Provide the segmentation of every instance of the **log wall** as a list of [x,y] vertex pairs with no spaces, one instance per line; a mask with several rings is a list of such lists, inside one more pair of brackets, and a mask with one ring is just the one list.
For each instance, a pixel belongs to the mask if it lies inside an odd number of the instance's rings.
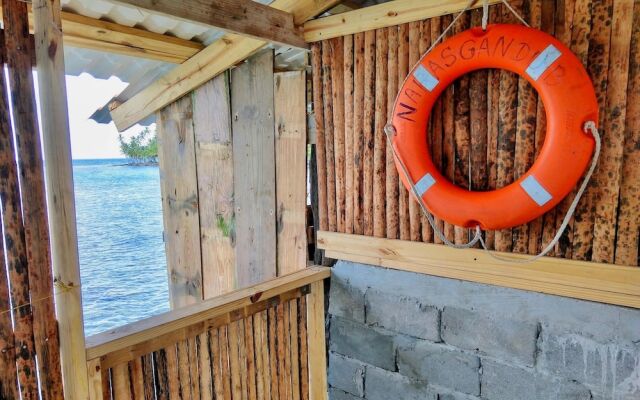
[[[318,127],[317,149],[319,224],[321,230],[433,243],[439,242],[415,202],[400,183],[383,132],[398,87],[421,55],[453,19],[450,15],[331,39],[312,44],[315,119]],[[552,34],[568,46],[584,63],[593,81],[600,107],[600,131],[603,147],[598,166],[569,226],[551,256],[631,266],[639,265],[640,183],[640,112],[638,104],[640,89],[640,3],[632,0],[526,0],[513,3],[532,26]],[[544,106],[526,80],[506,71],[482,70],[461,78],[446,90],[434,107],[428,133],[434,160],[444,175],[458,185],[476,190],[490,190],[512,183],[530,167],[543,142],[546,127]],[[526,225],[484,234],[491,249],[514,253],[537,254],[553,237],[576,191],[553,210]],[[467,230],[436,221],[450,240],[463,244],[470,237]],[[454,33],[480,24],[482,10],[470,11],[456,23]],[[490,6],[490,22],[517,23],[512,14],[502,5]],[[344,98],[335,94],[344,89]]]

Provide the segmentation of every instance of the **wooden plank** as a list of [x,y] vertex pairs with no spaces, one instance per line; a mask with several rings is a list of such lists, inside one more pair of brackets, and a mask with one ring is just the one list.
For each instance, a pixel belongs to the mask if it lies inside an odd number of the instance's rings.
[[[398,76],[397,78],[398,86],[400,86],[408,74],[409,70],[409,28],[408,24],[403,24],[398,27]],[[398,189],[399,197],[398,201],[399,213],[399,238],[403,240],[410,240],[410,217],[409,202],[410,200],[409,193],[402,182],[398,179]],[[393,101],[395,102],[395,96]]]
[[293,299],[288,302],[289,312],[289,328],[288,332],[290,345],[290,365],[291,387],[291,398],[294,400],[300,400],[301,396],[300,389],[300,367],[298,333],[298,299]]
[[161,173],[161,189],[163,208],[164,238],[169,278],[169,293],[172,309],[202,301],[202,272],[200,251],[200,233],[194,135],[192,101],[191,97],[185,97],[167,107],[159,112],[157,125],[159,166]]
[[268,400],[272,400],[271,383],[271,376],[276,372],[271,370],[270,359],[270,351],[268,319],[268,310],[265,310],[258,314],[258,319],[260,322],[260,342],[261,340],[260,357],[262,360],[262,368],[261,372],[263,385],[263,399]]
[[181,394],[188,399],[192,397],[192,392],[190,382],[190,364],[191,366],[189,355],[189,344],[187,340],[182,340],[177,342],[178,373],[180,392]]
[[277,253],[277,274],[281,276],[306,267],[307,253],[306,218],[306,161],[307,157],[306,112],[306,77],[304,71],[293,71],[274,74],[274,106],[276,131],[275,138],[276,197],[277,201],[276,209]]
[[214,318],[256,303],[256,298],[265,301],[281,294],[309,284],[314,281],[323,279],[329,276],[330,269],[322,267],[310,267],[303,270],[250,287],[234,291],[202,302],[165,313],[96,335],[87,338],[87,359],[97,358],[121,350],[129,351],[134,346],[194,324]]
[[240,365],[239,357],[240,357],[238,341],[239,343],[239,326],[242,321],[235,321],[228,325],[229,356],[229,362],[232,399],[244,400],[247,396],[243,397],[242,388],[243,384],[241,380]]
[[166,362],[168,394],[168,398],[172,400],[180,398],[180,384],[181,386],[179,371],[178,353],[178,349],[176,344],[165,348]]
[[253,331],[251,332],[255,354],[255,369],[256,391],[256,398],[261,399],[265,399],[265,395],[264,376],[263,372],[265,368],[263,361],[263,349],[267,348],[263,342],[262,329],[262,313],[252,315],[253,323]]
[[[88,378],[88,398],[91,400],[103,400],[103,390],[102,373],[100,363],[100,359],[94,359],[87,362]],[[8,397],[8,396],[4,398],[18,398],[18,396],[14,397]]]
[[300,377],[301,399],[304,400],[309,400],[309,377],[308,354],[307,331],[307,307],[306,296],[304,296],[299,299],[298,306],[298,326],[299,330],[298,337],[299,335],[300,367]]
[[[640,269],[633,267],[626,267],[546,257],[528,264],[511,264],[495,260],[483,250],[477,249],[458,250],[442,246],[427,244],[325,232],[319,232],[318,246],[323,248],[330,257],[445,277],[570,297],[640,308]],[[527,259],[528,255],[504,253],[495,253],[518,260]]]
[[374,137],[373,162],[373,233],[375,237],[386,237],[386,207],[385,203],[386,197],[385,191],[386,147],[387,138],[384,132],[384,128],[387,122],[387,97],[388,67],[387,63],[388,51],[388,38],[386,29],[378,29],[376,32],[376,58],[375,91]]
[[131,391],[131,385],[129,371],[129,363],[122,363],[112,368],[112,388],[114,400],[128,400],[133,399],[133,395]]
[[311,284],[311,291],[307,298],[307,336],[309,367],[309,400],[326,400],[328,395],[327,383],[325,329],[324,298],[324,282],[319,281]]
[[334,232],[337,228],[336,195],[336,179],[334,151],[334,133],[333,108],[332,83],[332,72],[331,49],[329,42],[322,42],[323,98],[324,121],[325,129],[325,153],[327,184],[327,199],[328,229]]
[[[41,382],[46,382],[39,394],[45,400],[64,397],[60,357],[59,334],[55,313],[52,265],[50,247],[43,160],[31,64],[33,48],[30,41],[26,3],[16,0],[4,0],[2,4],[5,33],[6,60],[13,115],[13,126],[16,139],[22,201],[22,213],[28,217],[23,220],[26,249],[26,259],[28,263],[29,285],[19,289],[28,291],[32,299],[42,299],[32,305],[34,350],[38,357],[37,369]],[[30,387],[20,388],[24,399],[37,395],[37,385],[32,393],[36,369],[19,369],[18,374],[24,373],[33,377],[26,379]],[[18,343],[27,345],[27,349],[20,358],[33,356],[28,342],[21,343],[23,336]],[[53,65],[60,66],[57,52],[51,52]],[[86,360],[76,367],[86,375]],[[46,35],[39,28],[38,36],[41,41],[51,37]],[[69,278],[69,283],[79,285],[79,281],[65,274],[64,278]],[[70,316],[70,322],[82,314],[76,313]],[[39,12],[42,18],[49,13],[46,9]],[[73,198],[65,197],[62,201],[67,205]],[[24,367],[33,367],[33,361],[28,361]],[[57,217],[58,206],[54,205],[52,209]],[[24,268],[24,258],[16,267]],[[60,108],[55,111],[57,117],[64,109]],[[87,386],[85,382],[83,394],[87,395]],[[46,118],[53,116],[47,109]],[[39,19],[43,24],[47,17]],[[64,300],[74,298],[67,295]],[[57,176],[65,176],[63,171]],[[61,143],[60,150],[66,147]],[[75,269],[72,263],[70,271]],[[72,308],[71,312],[80,311]]]
[[269,50],[255,56],[256,57],[232,71],[232,82],[233,144],[234,184],[236,220],[236,261],[237,287],[244,287],[276,277],[276,203],[274,138],[273,51]]
[[323,230],[329,229],[328,225],[329,223],[327,207],[327,166],[325,144],[324,113],[323,100],[323,87],[322,46],[316,42],[311,48],[312,77],[313,87],[313,105],[316,135],[316,161],[318,185],[319,228]]
[[373,236],[374,230],[374,195],[373,191],[374,179],[374,146],[375,96],[376,38],[375,31],[366,31],[364,39],[364,106],[363,115],[364,117],[363,126],[363,207],[362,211],[363,217],[363,230],[365,235]]
[[344,116],[345,122],[344,126],[345,148],[345,222],[344,229],[345,233],[353,233],[354,223],[353,224],[354,216],[354,37],[350,35],[343,38],[343,65],[344,87],[343,91],[344,97]]
[[595,217],[592,261],[613,263],[615,254],[615,242],[616,216],[618,205],[620,186],[620,178],[624,148],[626,104],[629,58],[629,45],[631,38],[633,15],[633,0],[620,1],[614,1],[613,10],[610,55],[610,67],[608,73],[608,78],[606,112],[607,116],[604,122],[602,132],[602,148],[598,165],[595,175],[599,188],[595,198]]
[[620,202],[618,217],[615,263],[622,265],[638,265],[638,247],[640,231],[640,108],[640,3],[636,2],[634,5],[633,30],[630,50],[629,81],[627,96],[627,105],[625,141],[623,165],[621,174],[622,178],[620,192]]
[[333,123],[334,158],[333,160],[335,167],[336,215],[337,231],[341,232],[345,232],[345,203],[346,199],[345,186],[345,133],[344,104],[344,92],[343,59],[344,55],[343,38],[333,38],[329,43],[331,66],[331,75]]
[[280,391],[278,379],[278,369],[279,365],[278,360],[278,352],[277,323],[276,308],[271,306],[268,310],[268,326],[269,348],[269,362],[270,376],[271,398],[274,400],[280,400]]
[[212,366],[213,362],[211,357],[209,333],[205,332],[197,336],[196,345],[197,343],[198,365],[199,389],[200,397],[203,399],[212,399],[214,391],[213,389]]
[[200,354],[198,351],[197,345],[197,341],[198,337],[197,336],[193,337],[190,337],[187,342],[188,346],[189,376],[190,388],[191,396],[194,400],[200,398],[200,382],[199,359]]
[[353,108],[353,152],[354,150],[353,167],[353,232],[361,235],[364,231],[363,209],[364,205],[364,184],[363,179],[364,175],[363,164],[363,159],[365,150],[364,145],[364,101],[365,83],[364,79],[365,67],[365,37],[364,33],[359,33],[354,35],[354,88],[353,99],[354,103]]
[[269,42],[301,48],[306,48],[306,43],[294,23],[292,14],[251,0],[184,0],[177,2],[170,0],[116,0],[116,2],[172,18],[176,18],[208,25],[229,32]]
[[228,75],[223,73],[194,91],[193,98],[193,120],[195,143],[195,160],[197,172],[197,178],[200,232],[200,248],[202,261],[203,298],[209,298],[231,291],[235,286],[235,226],[233,180],[233,159],[230,100]]
[[[4,194],[0,198],[3,214],[2,246],[0,250],[0,265],[3,269],[0,274],[0,348],[5,349],[0,355],[0,381],[2,385],[0,398],[19,398],[18,377],[20,380],[19,385],[24,392],[37,395],[37,384],[36,377],[26,373],[35,370],[33,334],[33,323],[31,309],[23,305],[29,304],[29,275],[23,261],[26,257],[21,209],[17,167],[16,162],[16,149],[11,128],[11,121],[5,77],[0,80],[0,169],[6,172],[0,176],[0,192]],[[7,248],[5,254],[4,243],[14,243]],[[27,350],[16,353],[15,348]],[[16,309],[11,311],[12,303]]]
[[129,366],[131,386],[131,398],[138,400],[145,400],[145,392],[142,359],[139,357],[127,363]]
[[223,379],[222,384],[223,392],[224,396],[224,400],[230,400],[232,395],[232,385],[230,368],[229,347],[229,335],[228,337],[229,328],[228,326],[224,326],[219,328],[219,343],[221,366],[221,371]]
[[[290,388],[286,379],[286,370],[287,366],[285,364],[286,344],[285,337],[285,304],[279,304],[276,308],[276,317],[277,327],[276,331],[277,339],[277,351],[276,355],[277,365],[277,379],[279,391],[279,395],[280,400],[288,400],[290,397]],[[288,326],[286,328],[288,331]]]
[[254,340],[253,316],[249,316],[244,319],[245,333],[246,360],[247,370],[248,394],[249,400],[257,400],[256,367],[256,361],[255,356],[256,352]]
[[[443,15],[456,13],[468,6],[469,2],[464,0],[453,0],[445,2],[434,0],[397,0],[392,2],[384,3],[310,21],[304,24],[304,37],[307,42],[313,42],[365,31],[387,27]],[[482,3],[475,2],[471,7],[481,7]],[[500,2],[495,0],[489,0],[490,4]]]
[[[385,143],[386,152],[385,157],[385,192],[386,226],[386,237],[394,239],[399,237],[399,177],[395,165],[392,148]],[[387,114],[386,117],[388,122],[393,111],[394,102],[398,92],[398,31],[398,27],[389,27],[388,32],[387,81],[386,97],[387,99],[386,110]],[[386,135],[383,131],[383,140],[387,140]]]
[[169,373],[167,369],[167,349],[162,349],[152,353],[153,361],[155,393],[157,400],[168,400],[170,391],[169,388]]
[[[210,372],[212,375],[212,396],[208,398],[220,399],[224,399],[223,380],[228,381],[228,375],[223,375],[222,370],[222,364],[227,362],[227,360],[222,358],[220,344],[221,341],[219,332],[223,327],[220,328],[209,330],[209,337],[210,359],[211,363]],[[203,395],[205,395],[206,391],[202,390]]]
[[154,372],[154,365],[153,354],[149,353],[142,357],[143,378],[144,392],[144,400],[156,400],[156,394]]
[[[214,42],[182,64],[112,111],[113,121],[121,132],[161,108],[173,102],[239,62],[245,59],[264,46],[266,42],[233,34],[227,34]],[[335,4],[339,0],[276,0],[269,5],[276,9],[292,13],[294,18],[294,23],[299,24],[320,13]]]
[[[48,210],[48,224],[51,231],[50,240],[51,258],[52,269],[57,283],[69,288],[79,288],[81,284],[78,248],[70,136],[61,25],[61,6],[60,1],[34,0],[35,47],[40,106],[41,135],[43,139],[44,165]],[[47,355],[39,354],[39,361],[47,369],[51,368],[42,379],[53,397],[60,396],[62,390],[66,398],[88,398],[88,376],[85,352],[83,315],[81,290],[59,290],[55,297],[57,317],[49,316],[51,326],[46,333],[57,333],[59,338],[51,343],[49,336],[44,339],[48,344],[46,351],[59,351],[59,354]],[[65,382],[60,382],[60,368]],[[51,287],[49,282],[44,287]]]

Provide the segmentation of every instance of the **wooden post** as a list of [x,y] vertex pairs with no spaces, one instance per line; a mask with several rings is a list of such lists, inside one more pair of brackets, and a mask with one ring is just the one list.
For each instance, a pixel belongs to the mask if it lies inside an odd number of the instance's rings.
[[311,291],[308,297],[307,306],[308,357],[309,361],[309,374],[310,400],[322,400],[327,399],[327,372],[326,368],[327,364],[326,355],[325,332],[324,291],[324,281],[311,283]]
[[33,5],[34,27],[41,110],[42,131],[49,212],[49,221],[51,241],[52,263],[55,282],[62,284],[63,290],[58,290],[55,301],[57,311],[60,346],[60,359],[62,366],[65,398],[76,399],[84,399],[88,397],[88,383],[86,363],[80,275],[80,269],[77,243],[76,220],[71,150],[66,91],[65,70],[61,23],[61,5],[59,0],[34,0]]

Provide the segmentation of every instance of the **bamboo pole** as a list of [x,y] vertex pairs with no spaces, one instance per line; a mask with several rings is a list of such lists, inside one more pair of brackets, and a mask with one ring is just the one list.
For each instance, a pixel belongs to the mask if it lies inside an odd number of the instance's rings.
[[345,190],[345,124],[343,58],[344,54],[343,45],[343,37],[330,39],[331,59],[332,106],[333,116],[334,160],[335,164],[336,215],[338,232],[345,232],[345,199],[346,195]]
[[345,224],[344,228],[346,233],[353,233],[354,197],[354,193],[353,189],[354,183],[354,117],[354,73],[353,69],[354,65],[354,39],[352,34],[344,37],[343,50],[344,48],[343,65],[344,87],[344,130],[345,162]]
[[[409,53],[409,24],[403,24],[398,27],[398,86],[400,86],[404,81],[408,73]],[[399,198],[398,202],[399,212],[399,236],[401,240],[410,240],[410,228],[409,193],[406,189],[403,183],[399,180],[398,184],[399,188],[398,193]]]
[[318,182],[318,194],[319,226],[320,230],[328,230],[327,191],[327,178],[326,167],[327,169],[325,142],[324,116],[323,99],[323,88],[321,43],[314,43],[311,47],[311,52],[313,92],[314,115],[316,134],[316,162]]
[[365,37],[364,33],[358,33],[354,35],[354,92],[353,96],[354,100],[354,108],[353,112],[354,126],[353,144],[354,154],[353,190],[354,208],[354,234],[364,234],[363,219],[363,197],[364,193],[363,180],[363,167],[364,145],[363,139],[364,85],[364,74],[365,68],[364,53]]
[[[61,22],[61,5],[59,0],[34,0],[33,5],[37,66],[39,85],[43,142],[47,190],[49,208],[48,213],[51,232],[51,260],[55,281],[73,289],[60,291],[55,298],[58,320],[57,322],[60,340],[60,359],[63,369],[65,398],[86,398],[88,394],[88,378],[86,364],[83,317],[79,260],[77,242],[75,203],[68,112],[66,97],[65,70]],[[48,372],[53,376],[51,381],[45,379],[46,384],[56,384],[57,371]],[[53,357],[50,362],[58,362],[57,357]],[[57,395],[59,391],[51,391],[52,395]],[[51,335],[56,330],[51,328]],[[50,366],[45,363],[45,369]]]
[[[432,158],[435,166],[441,170],[443,159],[443,112],[443,99],[442,95],[434,104],[431,114],[431,126],[430,145]],[[441,21],[440,17],[435,17],[430,20],[430,33],[432,42],[436,40],[439,36],[441,31]],[[434,221],[437,228],[443,233],[444,225],[441,219],[434,216]],[[442,244],[442,241],[439,236],[434,234],[434,243],[438,244]]]
[[[0,80],[0,169],[6,173],[0,175],[0,189],[3,214],[3,240],[0,244],[1,266],[5,268],[5,254],[2,242],[15,244],[7,248],[7,267],[0,272],[0,329],[0,379],[1,385],[0,398],[15,399],[19,398],[18,381],[16,377],[20,377],[20,387],[23,392],[37,394],[37,383],[34,376],[26,372],[35,370],[32,315],[30,306],[24,306],[14,311],[6,312],[11,309],[11,305],[27,305],[29,301],[29,276],[24,261],[26,257],[20,205],[17,170],[15,158],[15,147],[11,130],[9,106],[7,102],[7,91],[4,76]],[[12,327],[12,318],[15,323]],[[15,349],[22,350],[17,353]]]
[[375,105],[374,128],[374,168],[373,191],[374,219],[374,236],[379,237],[386,237],[386,211],[385,203],[386,195],[385,191],[386,143],[386,137],[384,132],[384,128],[387,122],[387,96],[388,74],[387,55],[388,57],[388,39],[386,27],[376,30],[376,63],[375,86]]
[[[385,201],[386,207],[386,237],[392,239],[397,239],[399,231],[399,176],[395,165],[393,153],[390,146],[386,146],[386,164],[385,189],[386,197]],[[391,119],[395,100],[398,90],[398,26],[388,28],[388,32],[387,81],[387,120]]]
[[626,134],[620,195],[620,207],[618,213],[617,241],[616,242],[615,263],[622,265],[638,265],[638,244],[640,229],[638,215],[640,215],[640,161],[640,103],[640,3],[636,2],[633,11],[634,17],[630,52],[631,56],[629,67],[629,85],[627,101]]
[[336,177],[334,153],[334,126],[332,108],[332,96],[331,53],[329,41],[322,41],[322,66],[323,94],[322,98],[323,102],[324,120],[324,137],[327,185],[327,202],[328,230],[335,232],[337,229],[336,204]]
[[374,220],[373,216],[374,212],[373,186],[374,174],[374,116],[375,110],[374,106],[375,88],[375,61],[376,38],[375,31],[366,31],[364,41],[365,50],[364,57],[364,99],[363,144],[364,148],[363,155],[363,226],[364,234],[368,236],[373,236],[374,232]]
[[[27,259],[29,266],[29,288],[31,298],[46,299],[32,304],[35,350],[38,355],[38,369],[43,391],[39,392],[44,400],[61,398],[63,393],[58,326],[55,318],[54,293],[47,221],[47,208],[40,137],[38,127],[31,61],[28,16],[26,3],[18,0],[5,0],[3,3],[6,51],[9,76],[9,86],[12,92],[14,126],[17,142],[23,215],[28,216],[24,221],[24,227]],[[55,71],[53,65],[61,65],[55,59],[61,55],[62,42],[53,44],[49,50],[53,56],[48,69]],[[49,46],[49,36],[39,30],[38,53],[42,54],[42,46]],[[48,16],[51,21],[52,10],[43,9],[37,11],[41,16],[40,20],[44,24]],[[88,396],[86,378],[86,362],[83,358],[82,365],[77,366],[84,372],[84,393]],[[79,281],[68,280],[60,283],[71,283],[71,291],[78,295]],[[59,121],[66,121],[66,108],[61,108],[55,113],[64,113],[65,117]],[[46,96],[43,100],[43,104],[55,107]],[[49,123],[49,115],[43,114],[43,122]],[[60,102],[59,96],[64,90],[56,95],[54,102]],[[57,209],[61,204],[52,204],[53,209]],[[68,156],[70,164],[70,155],[63,153],[63,157]],[[81,336],[81,329],[75,336]],[[65,212],[73,213],[73,208]],[[68,241],[75,243],[74,237]],[[47,85],[45,92],[51,90]],[[75,313],[71,319],[77,318]],[[29,374],[34,375],[32,369]],[[70,248],[65,250],[74,251]]]

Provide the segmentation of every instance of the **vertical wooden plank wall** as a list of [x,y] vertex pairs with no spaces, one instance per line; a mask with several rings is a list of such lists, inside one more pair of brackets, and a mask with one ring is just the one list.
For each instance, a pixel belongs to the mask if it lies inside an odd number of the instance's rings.
[[273,51],[266,51],[234,69],[231,75],[231,91],[234,173],[238,179],[234,179],[236,234],[236,248],[237,282],[240,287],[248,286],[276,276],[275,181],[273,91]]
[[201,265],[199,219],[195,156],[192,101],[190,97],[185,97],[159,111],[158,117],[158,134],[159,166],[161,173],[161,189],[163,209],[164,237],[167,260],[170,300],[172,308],[188,305],[202,300],[202,272]]
[[273,52],[267,51],[256,55],[227,74],[222,74],[158,113],[159,153],[167,259],[172,306],[176,307],[218,295],[306,267],[307,253],[306,222],[306,178],[307,144],[305,75],[301,72],[273,73]]
[[[360,33],[313,44],[314,106],[324,106],[324,114],[316,113],[318,129],[318,145],[317,160],[327,166],[318,168],[321,199],[328,198],[318,206],[327,212],[326,230],[417,241],[439,242],[418,212],[416,205],[403,188],[395,190],[397,177],[384,150],[384,122],[397,88],[422,53],[453,19],[451,15]],[[560,257],[637,266],[639,262],[638,250],[640,233],[638,126],[639,27],[640,2],[630,0],[594,0],[562,1],[522,0],[511,3],[532,26],[555,35],[583,61],[593,81],[600,107],[600,131],[604,145],[600,161],[587,191],[553,255]],[[432,147],[434,161],[448,178],[465,188],[469,183],[468,168],[471,165],[471,189],[476,190],[494,189],[513,182],[530,167],[543,143],[546,126],[544,106],[528,82],[509,72],[490,70],[471,73],[447,89],[433,110],[428,136]],[[550,241],[559,226],[575,192],[559,206],[527,225],[495,232],[486,232],[486,241],[491,248],[504,251],[536,254]],[[333,225],[343,200],[341,193],[349,189],[341,179],[342,169],[353,174],[352,195],[346,197],[345,209],[352,210],[353,219]],[[512,14],[501,4],[490,6],[490,22],[519,23]],[[481,24],[481,10],[474,10],[459,20],[453,30],[458,31]],[[448,239],[464,242],[468,241],[468,232],[445,223],[442,227]],[[344,104],[336,104],[336,91],[350,89],[353,81],[353,95],[344,92]],[[340,58],[333,55],[337,43],[347,43]],[[337,136],[345,145],[331,146]],[[353,118],[335,123],[335,118]]]

